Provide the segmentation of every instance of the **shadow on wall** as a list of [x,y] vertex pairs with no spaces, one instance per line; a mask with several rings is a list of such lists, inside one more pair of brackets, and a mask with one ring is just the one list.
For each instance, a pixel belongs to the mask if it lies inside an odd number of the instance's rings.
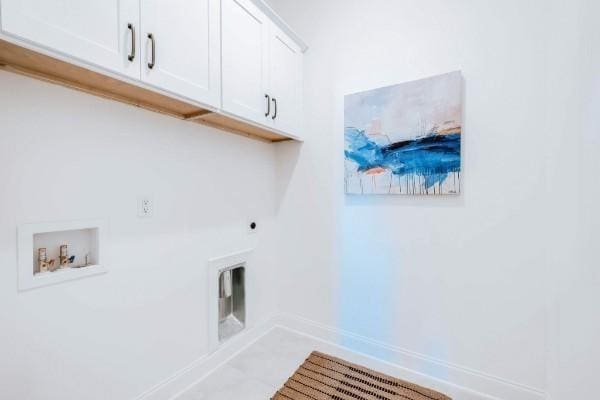
[[[422,301],[428,302],[430,308],[443,303],[443,295],[435,290],[436,283],[424,286],[424,281],[412,272],[417,265],[408,266],[410,256],[407,252],[406,245],[400,242],[400,236],[396,235],[382,224],[381,218],[385,218],[385,213],[370,216],[362,210],[351,207],[346,207],[340,231],[340,254],[338,313],[338,327],[342,330],[368,339],[358,341],[351,335],[341,337],[339,344],[354,351],[372,356],[393,363],[398,363],[396,351],[390,351],[389,344],[403,343],[417,332],[424,330],[423,322],[411,315],[406,315],[406,309],[423,307]],[[450,351],[446,333],[439,332],[422,339],[428,358],[446,360]],[[391,196],[348,196],[346,205],[351,197],[360,206],[379,204],[393,204],[398,201],[405,200]],[[416,369],[440,379],[447,379],[449,371],[445,365],[431,362],[425,362]],[[438,206],[459,207],[462,203],[461,198],[453,197],[454,201],[447,203],[437,202]],[[420,287],[418,295],[414,297],[414,287]],[[405,349],[395,349],[405,354]],[[407,282],[407,278],[412,278],[413,282]],[[416,355],[413,351],[409,351],[412,356]],[[422,290],[432,292],[423,294]],[[413,301],[415,305],[405,303]],[[400,225],[396,229],[404,229]],[[377,342],[373,347],[373,341]]]
[[465,201],[464,194],[459,196],[453,195],[432,196],[406,195],[382,195],[376,194],[374,195],[346,195],[344,201],[344,205],[348,207],[393,207],[402,206],[428,208],[434,207],[438,208],[448,208],[465,207]]
[[297,166],[303,144],[303,142],[291,141],[284,141],[273,145],[276,146],[277,172],[277,176],[275,192],[276,197],[275,202],[276,212],[278,212],[288,191],[289,186]]

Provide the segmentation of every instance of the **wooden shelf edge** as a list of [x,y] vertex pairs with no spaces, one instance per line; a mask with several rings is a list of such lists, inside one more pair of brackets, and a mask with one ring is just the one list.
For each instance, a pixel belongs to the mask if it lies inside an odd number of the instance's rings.
[[81,84],[75,83],[53,76],[19,66],[0,63],[0,69],[9,72],[57,85],[110,100],[119,102],[151,111],[180,119],[186,118],[182,115],[172,111],[172,110],[136,100],[94,87],[88,86]]
[[32,50],[4,40],[0,37],[0,70],[11,72],[97,96],[173,117],[182,120],[198,123],[249,138],[266,142],[279,142],[293,139],[267,129],[259,127],[172,97],[70,63]]
[[[209,121],[211,120],[198,118],[192,121],[199,124],[228,132],[234,134],[256,140],[269,143],[274,143],[293,140],[293,139],[280,135],[273,133],[269,133],[269,137],[259,134],[253,133],[250,128],[244,130],[218,123],[213,122]],[[221,116],[220,114],[212,113],[213,114]],[[251,127],[251,125],[247,125],[247,127]],[[238,121],[236,120],[232,119],[232,121]]]

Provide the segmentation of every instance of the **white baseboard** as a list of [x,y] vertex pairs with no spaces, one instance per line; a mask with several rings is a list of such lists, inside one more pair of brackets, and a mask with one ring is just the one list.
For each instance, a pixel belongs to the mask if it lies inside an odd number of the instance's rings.
[[273,329],[282,328],[331,344],[343,350],[349,361],[362,364],[400,378],[447,393],[456,400],[546,400],[544,391],[461,366],[439,360],[371,339],[296,316],[288,314],[280,314],[275,317],[261,323],[232,339],[213,353],[200,358],[139,396],[134,400],[173,400],[180,394],[201,380]]
[[[530,400],[543,400],[547,397],[543,390],[517,383],[479,371],[450,363],[384,343],[359,335],[328,326],[290,314],[279,314],[275,319],[275,325],[295,331],[338,346],[369,359],[369,364],[374,365],[383,372],[449,393],[469,393],[468,397],[475,399]],[[462,397],[454,396],[455,400],[462,400]]]
[[232,338],[220,347],[217,351],[208,354],[194,361],[190,364],[158,384],[136,397],[135,400],[172,400],[195,384],[203,379],[216,369],[234,357],[270,331],[275,328],[275,319],[273,318],[262,322]]

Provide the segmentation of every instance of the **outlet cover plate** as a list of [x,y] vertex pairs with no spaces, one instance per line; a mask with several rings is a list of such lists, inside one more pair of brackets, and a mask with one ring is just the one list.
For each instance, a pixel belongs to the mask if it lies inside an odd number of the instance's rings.
[[139,196],[137,203],[137,213],[138,217],[143,218],[147,218],[152,217],[154,209],[154,202],[152,196]]

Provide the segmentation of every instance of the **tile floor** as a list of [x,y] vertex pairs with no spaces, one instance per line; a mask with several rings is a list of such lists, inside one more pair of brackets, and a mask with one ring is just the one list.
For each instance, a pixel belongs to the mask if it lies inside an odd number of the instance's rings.
[[[206,378],[179,396],[176,400],[268,400],[296,370],[314,349],[323,352],[352,361],[353,353],[340,347],[280,328],[275,328],[211,374]],[[455,398],[467,399],[467,397],[460,396]],[[362,365],[370,366],[363,361]]]
[[329,344],[283,329],[275,328],[218,369],[205,379],[178,397],[177,400],[267,400],[279,389],[313,350],[318,350],[332,354],[339,354],[340,350]]

